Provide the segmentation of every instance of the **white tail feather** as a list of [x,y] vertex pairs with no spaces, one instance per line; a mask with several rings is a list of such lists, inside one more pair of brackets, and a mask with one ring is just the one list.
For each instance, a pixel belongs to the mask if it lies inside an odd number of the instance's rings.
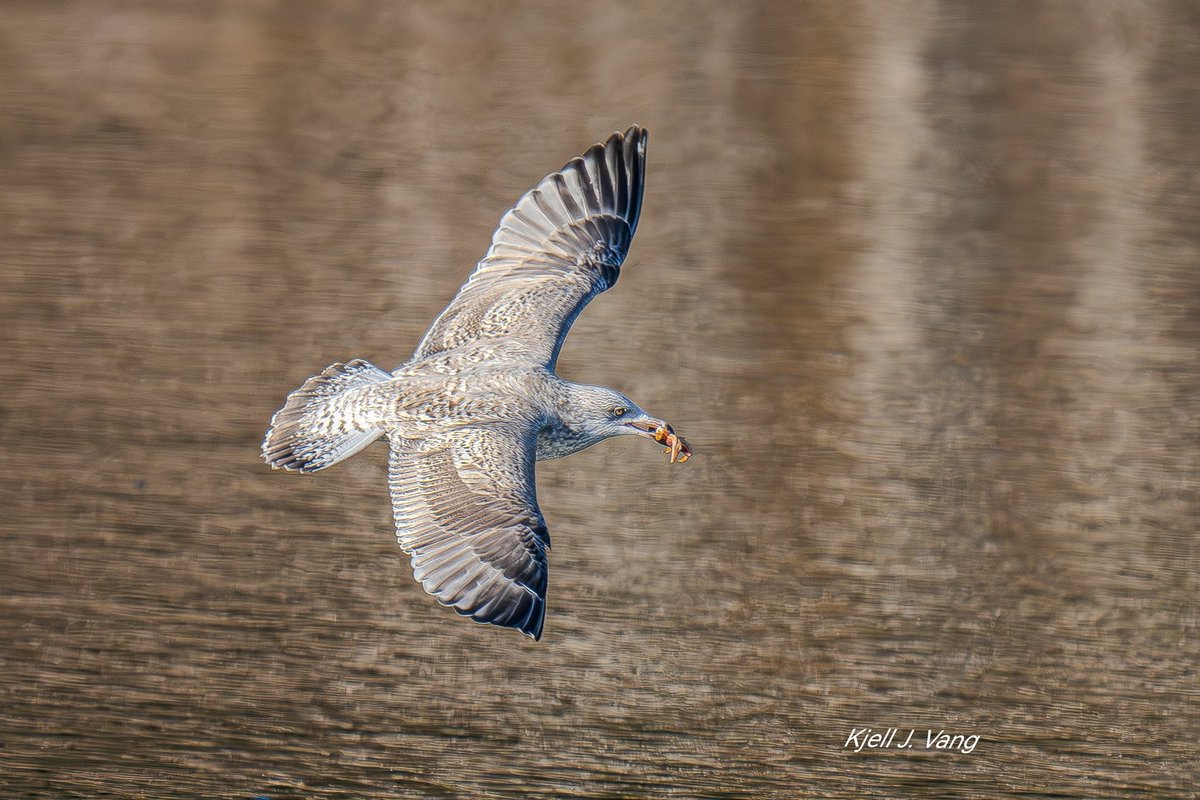
[[289,394],[284,407],[275,414],[262,446],[262,456],[273,468],[303,472],[314,472],[331,466],[357,453],[382,435],[383,429],[373,424],[369,413],[371,404],[362,402],[362,389],[390,380],[390,374],[362,359],[356,359],[344,364],[333,364],[318,375],[311,377],[298,389]]

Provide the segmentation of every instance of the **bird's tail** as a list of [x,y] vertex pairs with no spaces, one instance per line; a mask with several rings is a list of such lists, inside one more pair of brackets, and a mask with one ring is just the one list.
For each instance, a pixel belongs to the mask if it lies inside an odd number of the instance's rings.
[[344,364],[333,364],[288,395],[285,405],[273,417],[262,447],[262,458],[274,468],[302,472],[314,472],[336,464],[358,452],[377,439],[385,431],[371,415],[372,406],[363,390],[390,379],[391,374],[361,359],[356,359]]

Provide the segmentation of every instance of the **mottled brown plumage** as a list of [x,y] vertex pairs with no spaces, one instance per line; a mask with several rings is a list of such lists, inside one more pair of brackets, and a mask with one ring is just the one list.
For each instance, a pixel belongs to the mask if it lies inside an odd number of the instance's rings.
[[668,445],[672,460],[687,460],[691,449],[663,423],[614,390],[565,382],[553,373],[557,356],[572,322],[593,297],[614,285],[638,222],[644,186],[646,131],[636,125],[596,145],[544,179],[503,216],[487,253],[453,300],[432,325],[410,360],[390,374],[360,359],[331,366],[296,390],[274,417],[263,445],[263,456],[273,467],[302,472],[315,472],[343,460],[384,435],[390,443],[389,478],[398,542],[412,560],[415,577],[440,602],[480,622],[511,627],[539,639],[544,623],[549,535],[535,497],[534,462],[569,455],[613,435],[636,434]]

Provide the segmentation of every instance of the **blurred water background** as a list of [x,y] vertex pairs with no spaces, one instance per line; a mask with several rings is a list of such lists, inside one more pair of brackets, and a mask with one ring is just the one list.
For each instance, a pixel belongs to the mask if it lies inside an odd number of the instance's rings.
[[[0,2],[0,428],[0,796],[51,798],[1031,797],[1183,796],[1200,768],[1197,658],[1200,474],[1200,7],[1189,1],[964,3],[877,0],[755,3],[21,2]],[[485,249],[500,213],[539,178],[611,131],[638,122],[651,129],[646,209],[621,282],[584,312],[560,361],[564,377],[621,388],[690,438],[699,455],[680,467],[643,441],[614,441],[539,468],[540,501],[555,540],[544,641],[462,621],[423,594],[391,534],[382,445],[316,478],[273,473],[258,459],[260,436],[285,393],[330,362],[362,356],[389,368],[402,362]],[[860,727],[979,735],[972,753],[844,747]]]

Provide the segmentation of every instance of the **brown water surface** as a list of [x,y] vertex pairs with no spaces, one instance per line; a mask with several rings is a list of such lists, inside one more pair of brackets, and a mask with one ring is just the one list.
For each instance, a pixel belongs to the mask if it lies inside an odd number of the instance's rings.
[[[1200,766],[1200,549],[1200,17],[1193,2],[856,2],[554,4],[241,2],[131,3],[0,3],[0,347],[6,363],[0,402],[0,795],[7,798],[776,797],[1167,797],[1190,793]],[[646,210],[621,283],[586,311],[563,352],[564,376],[618,387],[677,426],[699,454],[681,467],[642,441],[614,441],[539,468],[540,499],[554,538],[547,633],[542,643],[459,619],[423,594],[391,535],[382,445],[316,478],[270,472],[257,457],[264,426],[286,392],[330,362],[362,356],[388,368],[401,363],[484,250],[500,213],[538,178],[610,131],[637,121],[652,130]],[[845,747],[853,729],[917,731],[910,750]],[[980,737],[971,753],[925,750],[927,729]]]

